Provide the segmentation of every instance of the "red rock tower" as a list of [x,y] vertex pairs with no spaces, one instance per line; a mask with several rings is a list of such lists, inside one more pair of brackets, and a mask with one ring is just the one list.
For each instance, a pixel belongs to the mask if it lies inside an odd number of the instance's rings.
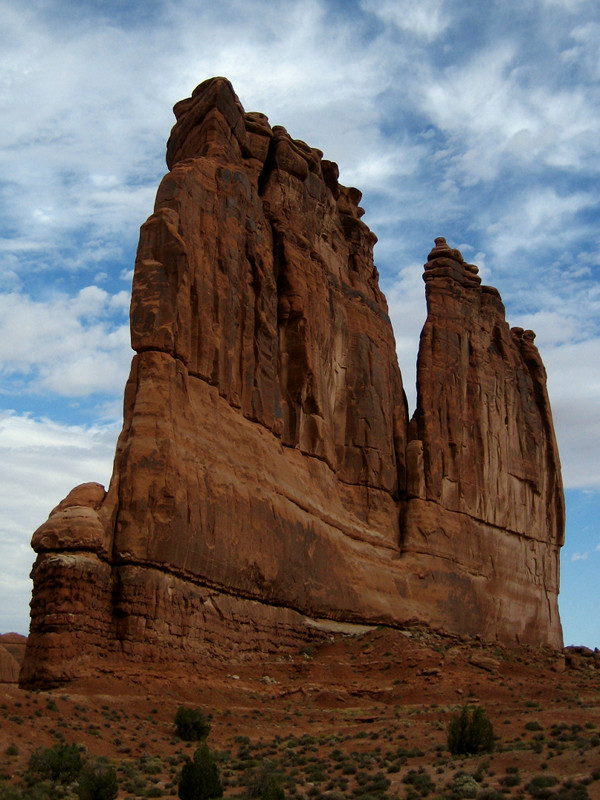
[[108,493],[96,483],[75,488],[34,535],[35,563],[30,637],[20,681],[25,685],[52,685],[95,669],[104,657],[186,660],[297,647],[300,639],[341,623],[402,625],[412,619],[457,633],[478,633],[490,640],[562,645],[557,605],[559,552],[564,522],[559,464],[542,366],[531,332],[509,331],[497,291],[480,285],[476,270],[439,238],[425,268],[428,314],[419,352],[418,409],[409,425],[391,325],[371,253],[376,238],[361,220],[360,191],[340,185],[336,165],[259,113],[245,113],[228,80],[216,78],[202,84],[174,109],[177,120],[166,149],[169,172],[159,187],[154,213],[141,229],[131,303],[131,334],[135,355],[125,392],[124,419]]
[[[546,386],[546,374],[531,331],[508,327],[499,291],[481,284],[477,267],[464,262],[460,253],[438,238],[424,268],[428,314],[420,339],[417,381],[417,410],[409,426],[408,463],[408,499],[404,527],[403,553],[424,556],[438,564],[434,572],[447,572],[450,591],[443,590],[439,605],[452,629],[480,633],[484,638],[561,645],[562,637],[557,604],[559,584],[559,552],[564,540],[565,511],[560,466]],[[437,587],[444,585],[441,573],[432,583]]]

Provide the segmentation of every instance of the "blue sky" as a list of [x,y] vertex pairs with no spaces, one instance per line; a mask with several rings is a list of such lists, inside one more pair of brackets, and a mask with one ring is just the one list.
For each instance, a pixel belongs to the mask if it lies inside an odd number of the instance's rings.
[[510,324],[534,329],[547,370],[567,496],[567,538],[562,557],[561,611],[566,642],[600,646],[600,525],[600,228],[598,224],[600,197],[600,8],[596,0],[420,0],[253,0],[120,2],[116,0],[0,0],[0,118],[0,470],[0,631],[27,631],[31,534],[72,486],[87,479],[108,483],[120,423],[122,392],[129,368],[128,297],[139,227],[151,212],[157,184],[164,173],[165,143],[173,122],[171,106],[209,76],[226,75],[232,82],[246,110],[259,110],[339,163],[341,182],[361,188],[366,221],[380,239],[374,252],[394,324],[400,363],[410,401],[414,403],[414,364],[425,308],[421,268],[435,236],[443,235],[481,270],[483,280],[501,290]]

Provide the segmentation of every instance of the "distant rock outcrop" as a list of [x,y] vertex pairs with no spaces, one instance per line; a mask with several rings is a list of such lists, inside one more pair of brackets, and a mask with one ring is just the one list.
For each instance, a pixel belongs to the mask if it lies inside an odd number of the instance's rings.
[[497,291],[480,285],[477,270],[439,238],[425,268],[428,315],[419,352],[417,412],[409,423],[392,330],[371,253],[376,238],[361,220],[360,191],[340,185],[336,165],[259,114],[245,113],[227,79],[206,81],[174,108],[177,121],[166,148],[169,171],[159,187],[154,213],[141,229],[131,304],[132,343],[136,353],[125,392],[124,419],[108,493],[96,483],[76,487],[35,534],[31,628],[21,682],[47,686],[94,668],[110,653],[155,660],[225,657],[231,651],[293,648],[305,635],[339,623],[402,625],[413,619],[458,633],[478,633],[487,639],[562,646],[557,604],[558,562],[564,519],[560,471],[542,365],[530,331],[509,330]]
[[26,642],[26,637],[15,633],[9,633],[5,634],[0,634],[0,683],[17,683],[19,680],[20,667],[24,657]]

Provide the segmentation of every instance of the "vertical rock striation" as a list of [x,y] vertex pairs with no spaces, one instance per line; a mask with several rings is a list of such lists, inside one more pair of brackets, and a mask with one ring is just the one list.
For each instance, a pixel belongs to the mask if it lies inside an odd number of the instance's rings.
[[293,647],[300,637],[338,622],[401,625],[412,618],[457,632],[478,632],[493,640],[561,644],[556,601],[563,516],[560,472],[542,366],[530,332],[509,331],[498,292],[480,285],[475,269],[439,239],[425,269],[429,315],[420,342],[417,413],[410,423],[387,309],[371,254],[376,238],[361,220],[360,191],[340,185],[336,165],[259,113],[245,113],[228,80],[216,78],[202,84],[174,109],[177,120],[167,146],[168,173],[159,187],[154,213],[141,228],[131,302],[131,334],[135,355],[125,392],[124,421],[108,492],[95,483],[75,488],[36,533],[31,629],[21,681],[29,686],[56,683],[93,668],[111,652],[139,659],[226,657],[228,652]]

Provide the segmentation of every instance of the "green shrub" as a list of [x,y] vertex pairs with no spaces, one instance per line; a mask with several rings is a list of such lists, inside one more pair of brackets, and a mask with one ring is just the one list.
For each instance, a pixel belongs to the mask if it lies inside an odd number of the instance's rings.
[[269,775],[265,777],[260,788],[260,793],[254,796],[259,798],[259,800],[284,800],[285,796],[285,793],[278,780],[274,775]]
[[[372,798],[377,798],[384,797],[386,792],[390,785],[391,781],[380,772],[373,776],[366,775],[366,780],[359,784],[359,786],[352,790],[353,797],[365,800]],[[426,772],[414,781],[407,781],[413,785],[415,791],[420,791],[430,783],[430,779]],[[433,783],[430,787],[433,788]]]
[[565,779],[554,795],[559,800],[589,800],[589,795],[586,786],[581,782],[576,782],[571,779]]
[[479,792],[479,785],[473,776],[465,773],[460,773],[455,776],[452,788],[453,794],[460,798],[476,798]]
[[222,797],[223,791],[216,762],[206,744],[202,744],[195,752],[193,760],[187,759],[183,766],[178,787],[178,795],[181,800],[208,800]]
[[116,774],[114,768],[103,764],[89,765],[83,768],[79,776],[77,795],[81,800],[114,800],[118,793],[118,784]]
[[507,774],[500,778],[499,781],[500,785],[507,787],[514,787],[519,785],[521,781],[521,777],[518,769],[513,769],[512,771],[510,767],[507,770]]
[[492,752],[494,748],[494,737],[492,725],[483,708],[478,706],[472,709],[466,704],[459,713],[453,716],[449,724],[447,742],[448,750],[454,755],[461,755],[476,754],[486,752]]
[[[273,764],[269,760],[265,760],[257,771],[248,771],[244,779],[247,786],[247,797],[251,800],[284,800],[285,794],[284,790],[281,785],[281,781],[285,779],[285,775],[275,772]],[[312,781],[312,776],[307,775],[307,779]]]
[[210,724],[201,710],[192,708],[180,707],[177,711],[175,717],[176,735],[184,741],[200,741],[207,738],[210,731]]
[[526,730],[537,731],[543,731],[543,726],[536,720],[532,720],[534,721],[530,721],[525,724],[525,728]]
[[21,800],[22,794],[19,788],[10,784],[6,785],[0,779],[0,800]]
[[409,770],[402,780],[406,784],[412,788],[413,792],[423,797],[425,797],[435,790],[435,785],[426,771],[422,766],[417,770]]
[[525,788],[532,797],[542,800],[553,796],[554,792],[550,790],[550,787],[556,786],[559,782],[556,776],[548,774],[534,776],[528,783]]
[[80,753],[75,744],[58,744],[51,748],[39,748],[31,755],[28,764],[27,780],[31,784],[41,780],[49,780],[55,783],[71,783],[78,777],[83,765]]

